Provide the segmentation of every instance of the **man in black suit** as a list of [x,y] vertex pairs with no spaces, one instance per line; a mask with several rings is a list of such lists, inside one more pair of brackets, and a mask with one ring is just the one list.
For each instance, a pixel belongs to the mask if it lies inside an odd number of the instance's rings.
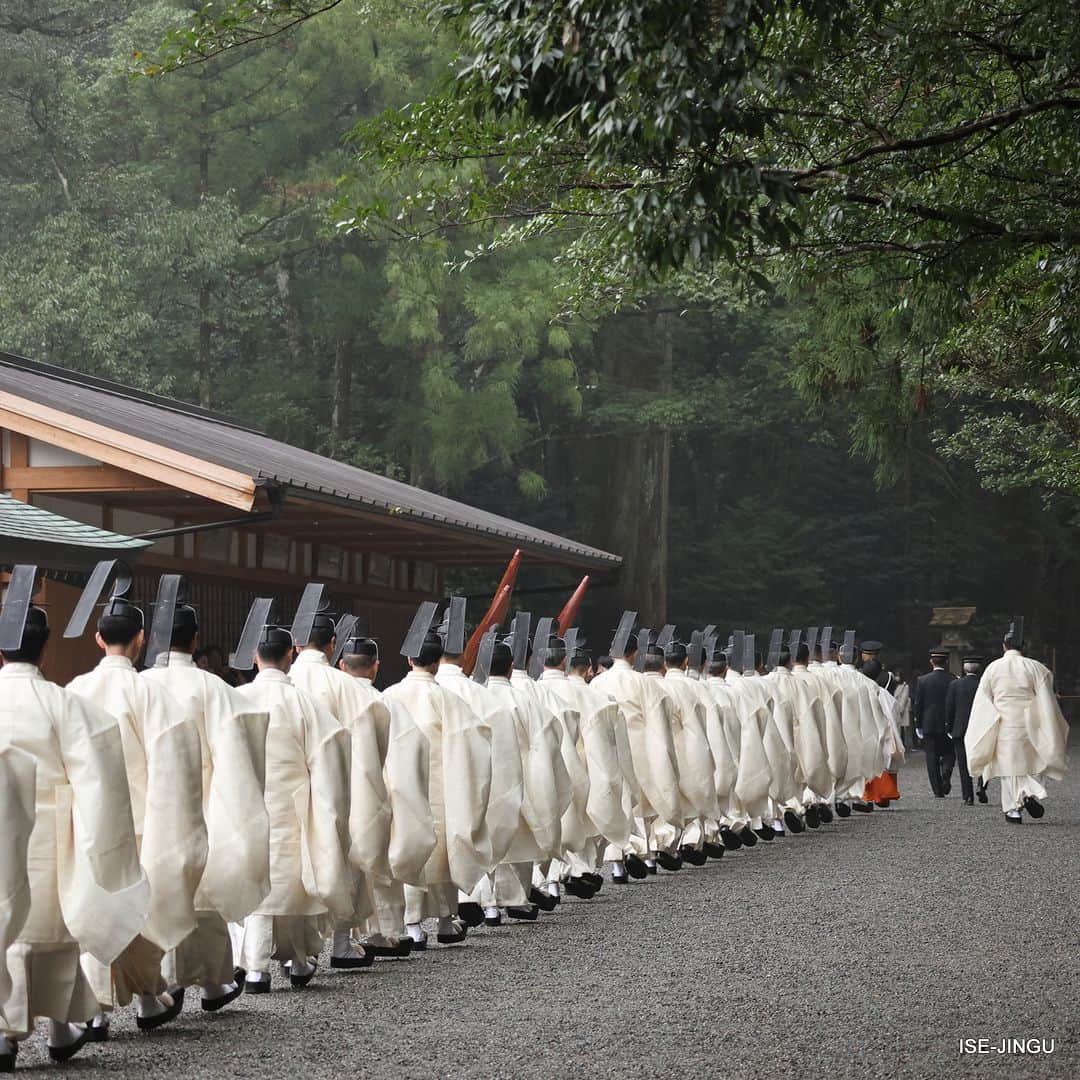
[[[949,685],[946,700],[946,719],[951,736],[960,778],[964,805],[973,805],[974,795],[972,780],[968,770],[964,740],[973,703],[980,682],[984,659],[976,655],[963,658],[964,675]],[[981,803],[988,803],[984,780],[980,777],[977,795]]]
[[927,768],[931,788],[935,797],[944,797],[951,789],[951,773],[956,759],[946,715],[946,702],[949,686],[957,678],[946,670],[949,655],[946,651],[935,650],[930,653],[931,671],[919,677],[916,683],[913,704],[913,709],[916,731],[924,741]]

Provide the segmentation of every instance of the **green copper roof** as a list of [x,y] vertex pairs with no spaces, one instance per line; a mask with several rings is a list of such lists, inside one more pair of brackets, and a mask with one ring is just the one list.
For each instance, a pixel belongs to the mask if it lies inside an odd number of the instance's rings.
[[0,493],[0,565],[8,566],[18,563],[33,563],[45,570],[75,571],[88,570],[99,560],[117,557],[133,560],[150,542],[121,535],[93,526],[71,520]]

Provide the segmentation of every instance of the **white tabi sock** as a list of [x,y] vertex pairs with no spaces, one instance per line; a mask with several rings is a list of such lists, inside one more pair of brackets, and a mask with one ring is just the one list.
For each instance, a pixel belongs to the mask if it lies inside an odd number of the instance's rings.
[[558,882],[548,882],[545,887],[548,895],[557,898],[560,896],[560,888]]
[[251,982],[260,982],[269,981],[271,976],[269,972],[254,970],[246,972],[246,981]]
[[[222,997],[236,989],[236,983],[233,981],[227,984],[204,984],[202,987],[203,999],[212,1001],[218,998]],[[252,974],[250,971],[247,976],[250,978]]]
[[159,1015],[170,1007],[173,1001],[165,1002],[159,996],[150,994],[138,994],[136,998],[136,1015],[143,1018]]
[[348,929],[335,929],[333,933],[332,952],[332,957],[341,958],[359,955],[354,948],[351,939],[351,931]]
[[485,918],[495,918],[499,916],[499,908],[492,906],[482,908]]
[[290,968],[290,975],[293,977],[303,977],[311,974],[316,970],[317,960],[310,958],[305,961],[292,961]]
[[612,872],[612,876],[616,878],[623,878],[627,876],[625,865],[622,861],[613,861],[611,864]]
[[650,868],[656,867],[656,861],[650,858],[646,858],[642,861],[644,861],[646,866]]
[[48,1045],[57,1048],[68,1046],[77,1041],[82,1034],[84,1028],[80,1025],[50,1020],[48,1032]]
[[426,936],[420,924],[418,923],[411,923],[406,925],[406,930],[409,936],[415,941],[423,941]]
[[784,832],[784,826],[783,822],[779,819],[774,819],[772,824],[772,828],[774,832],[780,833]]

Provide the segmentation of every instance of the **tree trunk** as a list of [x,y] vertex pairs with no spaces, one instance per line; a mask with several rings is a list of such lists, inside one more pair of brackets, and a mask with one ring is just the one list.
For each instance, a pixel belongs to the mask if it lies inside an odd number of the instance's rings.
[[[625,559],[617,592],[620,605],[637,610],[642,624],[659,628],[667,618],[668,521],[669,517],[671,440],[669,430],[644,430],[616,435],[609,441],[608,474],[610,478],[608,524],[604,543],[607,548]],[[649,389],[663,394],[671,384],[672,344],[669,328],[661,324],[661,364],[626,362],[619,322],[609,323],[602,336],[602,368],[605,384]]]
[[352,373],[352,341],[346,338],[338,337],[336,341],[333,359],[332,386],[333,399],[331,405],[331,434],[332,452],[337,450],[341,444],[348,436],[350,421],[350,404]]

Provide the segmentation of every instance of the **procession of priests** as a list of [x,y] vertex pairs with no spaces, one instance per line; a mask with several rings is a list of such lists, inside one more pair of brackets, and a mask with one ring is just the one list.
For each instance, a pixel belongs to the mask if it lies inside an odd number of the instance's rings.
[[[335,978],[435,947],[460,945],[473,927],[530,923],[553,915],[568,896],[587,902],[602,888],[702,865],[731,852],[886,807],[899,797],[897,769],[904,756],[893,693],[871,664],[856,665],[855,631],[773,631],[766,650],[741,629],[722,642],[712,626],[679,639],[675,625],[650,631],[625,611],[605,657],[594,657],[578,628],[519,611],[503,629],[487,617],[467,641],[465,599],[421,604],[400,650],[409,672],[398,684],[379,691],[380,645],[351,615],[331,616],[322,584],[309,584],[288,623],[268,597],[253,602],[231,665],[252,676],[236,688],[196,664],[200,619],[177,575],[162,576],[151,621],[131,599],[132,576],[121,563],[105,562],[93,571],[62,636],[95,635],[101,661],[64,689],[42,675],[42,658],[53,637],[45,609],[35,605],[36,567],[14,567],[0,617],[0,1071],[14,1071],[20,1043],[45,1021],[49,1058],[66,1062],[89,1042],[107,1042],[113,1011],[132,1007],[140,1031],[160,1029],[192,1007],[216,1013],[241,996],[271,993],[274,964],[296,991],[316,980],[324,948]],[[1044,778],[1059,778],[1065,766],[1065,730],[1047,669],[1023,655],[1022,629],[1013,624],[1002,651],[964,700],[966,767],[981,783],[998,777],[1007,819],[1043,816]]]

